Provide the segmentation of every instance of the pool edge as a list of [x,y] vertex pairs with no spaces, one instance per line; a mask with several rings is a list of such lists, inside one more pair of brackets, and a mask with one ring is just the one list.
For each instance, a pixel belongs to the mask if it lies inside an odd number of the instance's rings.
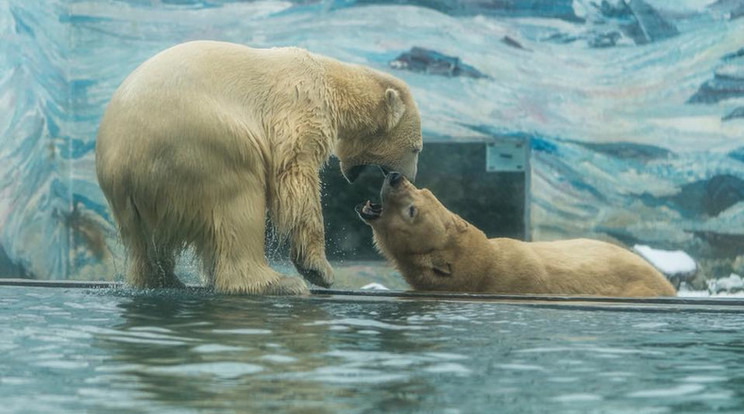
[[[648,305],[694,305],[731,306],[740,307],[744,306],[744,298],[678,297],[664,297],[642,298],[587,296],[533,295],[513,295],[491,294],[436,292],[404,291],[392,290],[358,290],[324,289],[311,289],[312,296],[318,296],[385,298],[428,299],[476,301],[530,302],[553,303],[594,303]],[[111,289],[124,288],[124,284],[120,282],[106,281],[82,281],[40,280],[9,278],[0,280],[0,287],[74,288],[79,289]],[[207,290],[204,286],[188,285],[189,290]]]

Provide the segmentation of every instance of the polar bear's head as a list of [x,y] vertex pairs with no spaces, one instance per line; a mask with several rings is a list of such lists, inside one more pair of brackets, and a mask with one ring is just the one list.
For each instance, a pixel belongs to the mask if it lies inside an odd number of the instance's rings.
[[377,165],[385,171],[398,171],[411,181],[415,180],[419,152],[422,150],[421,124],[418,110],[405,83],[389,76],[379,79],[380,85],[365,93],[371,102],[370,106],[364,105],[371,114],[359,113],[354,116],[357,126],[341,136],[334,153],[339,158],[342,172],[349,182],[353,182],[360,174],[364,168],[370,165]]

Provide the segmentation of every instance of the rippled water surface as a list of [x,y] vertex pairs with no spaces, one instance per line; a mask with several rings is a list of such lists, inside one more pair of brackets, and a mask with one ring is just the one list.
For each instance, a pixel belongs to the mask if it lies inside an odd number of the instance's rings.
[[4,287],[0,291],[0,412],[71,412],[360,412],[434,412],[615,413],[744,412],[744,312],[659,306],[640,311],[629,307],[574,307],[495,302],[467,302],[353,297],[253,298],[177,292],[135,293],[130,291]]

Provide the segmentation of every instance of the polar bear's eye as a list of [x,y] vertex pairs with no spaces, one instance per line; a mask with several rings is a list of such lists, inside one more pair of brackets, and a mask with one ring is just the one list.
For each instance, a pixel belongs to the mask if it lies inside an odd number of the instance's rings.
[[412,205],[411,205],[408,210],[408,214],[410,218],[416,217],[415,216],[417,212],[417,209]]

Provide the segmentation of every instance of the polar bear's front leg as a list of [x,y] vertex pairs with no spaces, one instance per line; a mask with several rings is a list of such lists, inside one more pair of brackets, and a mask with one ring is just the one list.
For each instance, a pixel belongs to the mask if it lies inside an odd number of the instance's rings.
[[332,267],[326,259],[324,247],[324,237],[321,221],[320,233],[310,225],[300,225],[293,231],[290,238],[291,252],[291,260],[298,272],[308,281],[316,285],[328,288],[333,284],[334,279]]
[[303,279],[283,275],[277,272],[268,265],[264,252],[265,224],[265,198],[256,195],[264,191],[263,183],[257,183],[249,178],[243,181],[245,187],[242,191],[212,206],[204,219],[205,227],[210,233],[195,245],[197,254],[201,257],[208,277],[217,291],[222,293],[237,294],[301,295],[310,293]]
[[333,271],[325,256],[325,243],[318,172],[311,169],[304,169],[299,166],[294,166],[280,173],[275,184],[274,197],[272,204],[272,219],[278,231],[289,236],[291,253],[289,257],[299,273],[308,281],[316,285],[324,287],[330,287],[334,280]]

